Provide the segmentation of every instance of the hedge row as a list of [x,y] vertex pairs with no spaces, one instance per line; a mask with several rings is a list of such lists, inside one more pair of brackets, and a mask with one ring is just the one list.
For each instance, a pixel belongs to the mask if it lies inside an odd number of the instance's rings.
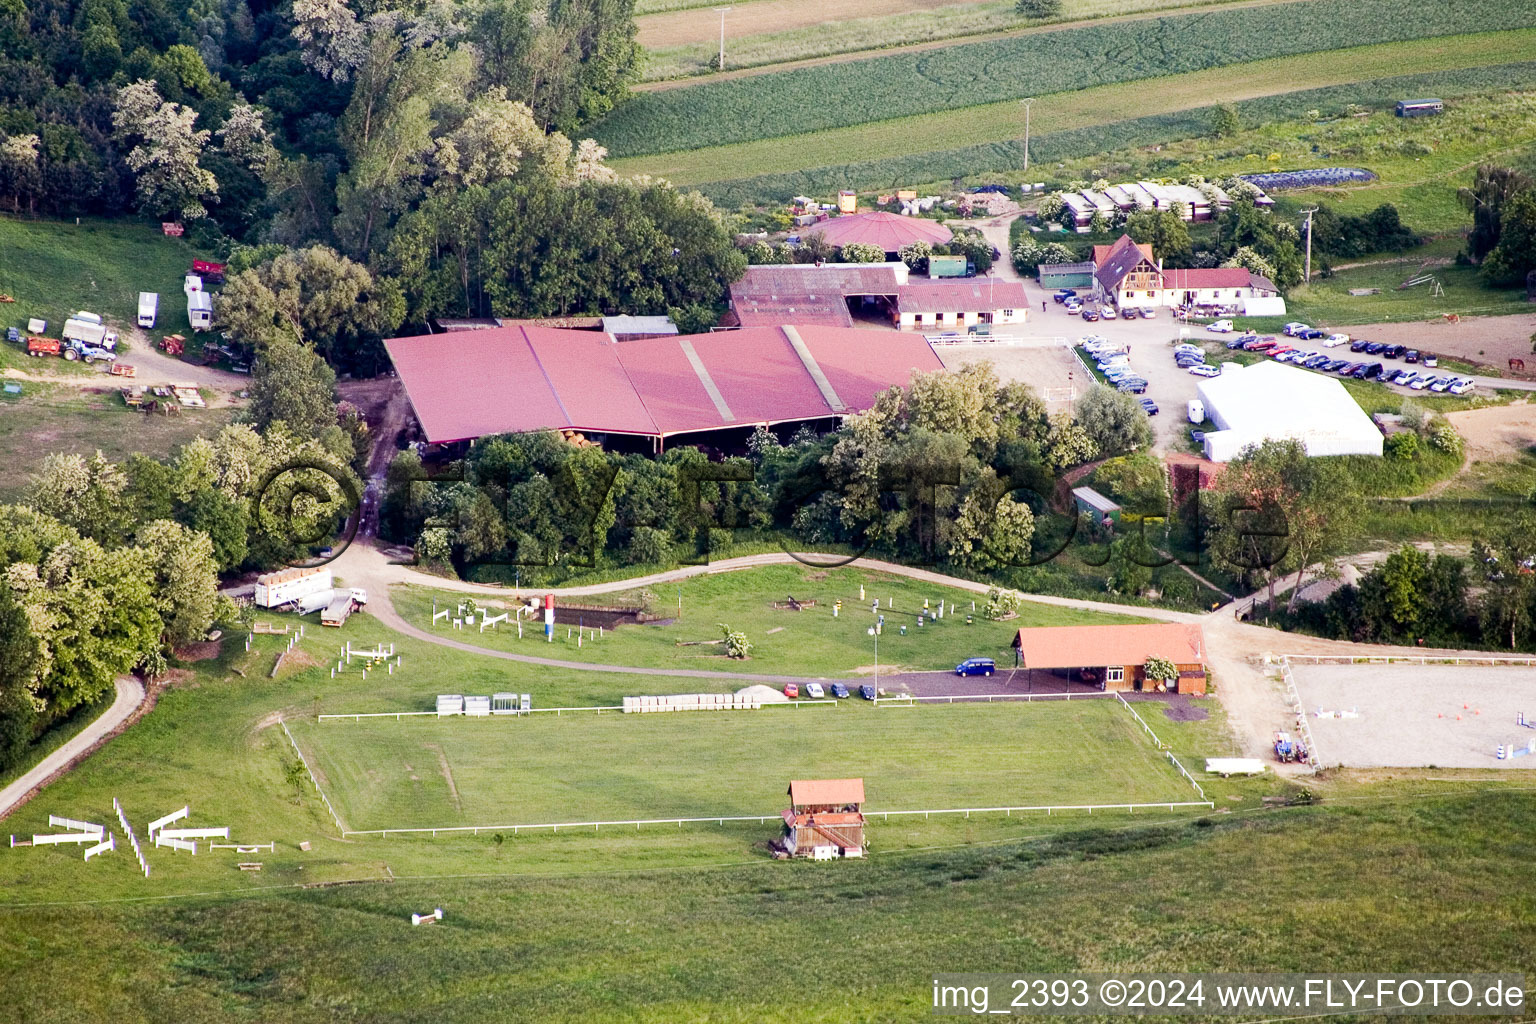
[[803,68],[642,94],[626,102],[592,129],[614,158],[693,149],[847,126],[1034,95],[1039,95],[1358,45],[1531,26],[1531,0],[1309,0],[1305,2],[1216,9],[1175,16],[1108,23]]
[[[871,161],[707,183],[695,187],[723,208],[779,202],[792,195],[830,195],[841,189],[874,190],[937,182],[992,171],[1014,170],[1022,165],[1022,141],[1012,140]],[[1307,110],[1340,111],[1350,103],[1380,107],[1408,95],[1431,94],[1452,97],[1504,90],[1536,88],[1536,61],[1371,80],[1254,99],[1236,104],[1246,123],[1265,123],[1300,118]],[[1213,106],[1033,136],[1030,160],[1039,165],[1209,133]]]

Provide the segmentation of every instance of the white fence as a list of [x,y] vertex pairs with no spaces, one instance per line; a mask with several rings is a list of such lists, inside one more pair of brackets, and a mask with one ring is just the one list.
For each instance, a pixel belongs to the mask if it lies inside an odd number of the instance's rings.
[[[1311,732],[1309,722],[1294,679],[1289,656],[1281,658],[1281,667],[1282,679],[1286,688],[1286,694],[1296,718],[1295,726],[1299,738],[1304,745],[1308,754],[1308,763],[1313,774],[1320,772],[1323,768],[1320,751]],[[1349,659],[1342,659],[1343,663],[1348,663]]]
[[[633,827],[637,830],[644,825],[724,824],[728,822],[752,822],[761,824],[782,819],[780,814],[548,823],[379,829],[344,831],[343,836],[431,835],[467,833],[477,835],[482,832],[510,832],[515,835],[523,831],[547,830],[556,833],[561,828],[599,831],[601,827]],[[1048,815],[1069,812],[1120,811],[1131,813],[1138,811],[1189,808],[1215,808],[1212,800],[1080,805],[1044,805],[885,811],[864,810],[865,818],[879,817],[884,820],[894,816],[962,815],[968,819],[972,814],[1001,813],[1010,816],[1014,813],[1044,813]]]
[[1023,702],[1082,699],[1105,699],[1119,696],[1110,692],[1087,692],[1077,693],[1060,693],[1022,694],[1014,693],[971,695],[946,695],[921,697],[909,695],[900,695],[876,698],[874,702],[878,706],[914,707],[922,703],[990,702],[1002,701]]
[[328,798],[319,785],[318,781],[306,759],[284,721],[279,717],[279,723],[303,766],[339,830],[344,830],[344,826]]
[[954,333],[945,335],[924,334],[926,339],[931,345],[937,346],[941,345],[948,346],[969,345],[984,346],[993,345],[1042,348],[1051,347],[1066,347],[1071,344],[1067,338],[1060,336],[1026,336],[1007,334],[979,335]]
[[1400,663],[1420,665],[1445,665],[1490,667],[1507,666],[1536,666],[1536,657],[1503,656],[1493,655],[1484,656],[1382,655],[1329,655],[1285,654],[1280,656],[1283,663],[1295,662],[1302,664],[1324,665],[1329,664],[1389,664]]
[[[599,714],[607,712],[628,713],[647,710],[714,710],[716,705],[699,705],[692,707],[681,705],[668,708],[643,708],[621,703],[622,705],[543,708],[533,708],[508,717],[515,718],[525,715],[554,713],[558,718],[561,714],[590,712]],[[320,714],[316,720],[348,720],[359,721],[364,718],[392,718],[399,720],[405,717],[440,717],[436,711],[416,712],[346,713]],[[839,700],[828,698],[759,702],[753,702],[756,709],[840,704]],[[731,705],[718,705],[721,710],[731,709]],[[639,698],[623,698],[627,701]],[[727,698],[732,695],[718,695]]]
[[1128,702],[1118,693],[1113,693],[1122,706],[1127,709],[1169,761],[1176,769],[1191,785],[1202,800],[1206,800],[1206,795],[1201,786],[1179,761],[1168,746],[1156,734]]

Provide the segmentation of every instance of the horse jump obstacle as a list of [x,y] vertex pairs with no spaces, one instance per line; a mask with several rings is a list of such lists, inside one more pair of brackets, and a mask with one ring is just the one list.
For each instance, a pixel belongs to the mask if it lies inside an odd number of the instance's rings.
[[229,827],[212,828],[162,829],[157,833],[157,838],[161,836],[168,838],[186,840],[190,839],[229,838]]
[[209,842],[208,847],[210,851],[223,849],[235,851],[239,853],[253,853],[265,850],[271,853],[275,853],[275,842],[270,842],[266,844],[222,844]]
[[1528,720],[1525,712],[1516,712],[1516,725],[1522,727],[1536,729],[1536,723],[1533,723]]
[[159,847],[166,847],[176,850],[188,851],[195,856],[197,851],[197,842],[175,838],[166,835],[162,832],[154,836],[154,846]]
[[1513,744],[1500,744],[1496,749],[1496,758],[1502,760],[1515,759],[1529,755],[1536,754],[1536,739],[1532,739],[1525,746],[1517,746]]
[[105,839],[96,845],[84,851],[83,860],[88,861],[93,857],[103,853],[115,850],[115,836],[111,833],[107,833]]
[[499,623],[508,621],[509,617],[508,613],[504,612],[498,615],[492,616],[484,609],[480,609],[482,617],[482,621],[479,626],[479,630],[482,634],[487,627],[493,627]]
[[190,811],[189,806],[185,806],[149,823],[147,831],[151,837],[164,826],[189,817]]
[[62,817],[50,814],[48,821],[49,826],[59,826],[71,830],[101,834],[106,830],[103,825]]
[[425,915],[414,913],[411,916],[413,926],[418,926],[424,924],[430,924],[442,920],[443,912],[441,908],[436,908],[433,913]]
[[146,878],[150,876],[150,868],[143,854],[139,843],[126,816],[125,812],[117,798],[113,797],[113,806],[136,857]]

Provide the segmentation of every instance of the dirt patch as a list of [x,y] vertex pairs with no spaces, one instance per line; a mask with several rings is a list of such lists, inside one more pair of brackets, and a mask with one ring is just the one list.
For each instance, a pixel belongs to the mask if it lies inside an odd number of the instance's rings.
[[156,682],[170,688],[180,688],[191,682],[195,677],[195,673],[191,669],[168,669],[162,676],[158,677]]
[[1536,313],[1491,317],[1463,317],[1457,324],[1442,320],[1339,327],[1341,331],[1380,342],[1403,345],[1504,371],[1510,358],[1527,360],[1529,366],[1536,368],[1531,338],[1536,331]]
[[1446,418],[1466,440],[1469,457],[1475,461],[1494,461],[1516,457],[1536,444],[1536,405],[1524,402],[1507,405],[1449,413]]
[[194,663],[214,659],[218,657],[221,651],[222,641],[205,641],[184,646],[176,649],[174,653],[177,660],[187,663]]
[[427,748],[433,750],[436,755],[441,773],[448,787],[456,811],[462,812],[462,806],[453,775],[445,753],[442,748],[434,744],[427,744]]
[[1202,721],[1209,718],[1209,712],[1207,708],[1199,706],[1191,702],[1177,701],[1165,704],[1164,713],[1170,721],[1179,722]]
[[296,647],[289,652],[283,664],[285,670],[297,671],[314,667],[320,664],[319,660],[312,655]]

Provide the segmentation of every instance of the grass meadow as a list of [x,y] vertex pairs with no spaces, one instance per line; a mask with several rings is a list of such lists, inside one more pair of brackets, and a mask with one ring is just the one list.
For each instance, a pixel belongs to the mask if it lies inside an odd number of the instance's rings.
[[845,62],[643,93],[592,127],[594,135],[618,158],[778,137],[1002,101],[1357,45],[1362,38],[1381,43],[1528,27],[1528,9],[1522,0],[1464,0],[1427,7],[1405,0],[1308,0],[1296,3],[1210,10],[1146,20],[1120,21]]
[[[397,611],[416,626],[487,648],[561,659],[643,667],[842,677],[870,674],[875,657],[871,603],[879,598],[885,621],[879,640],[880,673],[949,669],[968,657],[993,657],[1002,665],[1012,665],[1011,642],[1019,627],[1142,621],[1122,616],[1026,602],[1015,619],[992,622],[976,612],[970,625],[965,621],[973,603],[984,608],[984,596],[854,567],[820,571],[796,563],[700,576],[646,590],[570,599],[572,604],[642,606],[672,622],[622,626],[580,646],[564,625],[556,625],[554,643],[544,641],[541,624],[525,622],[521,640],[513,623],[503,623],[486,630],[453,630],[441,620],[433,626],[432,607],[455,609],[464,596],[414,587],[395,587],[391,597]],[[677,646],[681,642],[719,640],[721,623],[746,633],[754,648],[747,660],[725,658],[720,646]],[[940,598],[955,605],[955,614],[915,626],[926,600],[934,611]],[[771,607],[791,596],[817,605],[799,612]],[[841,613],[834,618],[833,602],[843,600]],[[867,600],[859,601],[860,586],[864,586]],[[679,597],[683,615],[676,619]]]
[[[340,839],[313,789],[284,778],[295,757],[275,717],[283,712],[306,742],[321,729],[311,716],[371,704],[420,706],[438,692],[532,691],[538,702],[594,703],[691,681],[552,671],[400,639],[362,613],[340,630],[311,628],[275,679],[268,676],[283,640],[260,636],[249,654],[235,634],[217,659],[180,666],[152,713],[6,820],[12,834],[45,830],[49,812],[110,823],[117,796],[142,836],[146,820],[189,803],[193,825],[228,824],[236,841],[276,843],[275,853],[147,851],[153,874],[145,880],[125,847],[85,864],[75,848],[0,848],[0,985],[9,1019],[50,1022],[318,1024],[322,1022],[522,1021],[746,1022],[785,1018],[783,979],[793,979],[796,1021],[924,1020],[932,970],[1169,970],[1436,969],[1453,948],[1458,968],[1532,970],[1536,915],[1518,823],[1536,812],[1517,772],[1491,783],[1472,773],[1348,773],[1307,783],[1317,803],[1287,806],[1300,790],[1273,777],[1206,781],[1215,812],[901,819],[871,824],[869,859],[830,865],[771,861],[765,852],[774,822],[448,838]],[[831,769],[834,745],[749,737],[744,751],[723,740],[756,720],[781,730],[808,722],[839,729],[860,774],[913,795],[956,796],[988,779],[1024,791],[1178,792],[1181,784],[1138,736],[1122,708],[1078,703],[984,708],[820,709],[713,716],[463,722],[496,768],[450,761],[466,800],[511,800],[517,778],[538,766],[506,737],[640,726],[671,742],[625,744],[635,761],[625,765],[599,742],[550,742],[540,755],[551,790],[526,799],[619,802],[625,788],[652,804],[779,802],[793,750]],[[1140,711],[1186,765],[1235,751],[1219,703],[1208,701],[1208,720],[1174,723],[1145,702]],[[343,740],[378,771],[418,752],[393,746],[414,731],[325,722],[326,744]],[[329,658],[344,641],[398,643],[402,672],[329,678]],[[368,799],[399,801],[402,814],[450,804],[381,782]],[[412,929],[410,913],[444,908],[442,924]],[[234,868],[249,859],[264,863],[259,875]],[[434,778],[426,748],[416,774]],[[342,761],[320,750],[322,774]]]

